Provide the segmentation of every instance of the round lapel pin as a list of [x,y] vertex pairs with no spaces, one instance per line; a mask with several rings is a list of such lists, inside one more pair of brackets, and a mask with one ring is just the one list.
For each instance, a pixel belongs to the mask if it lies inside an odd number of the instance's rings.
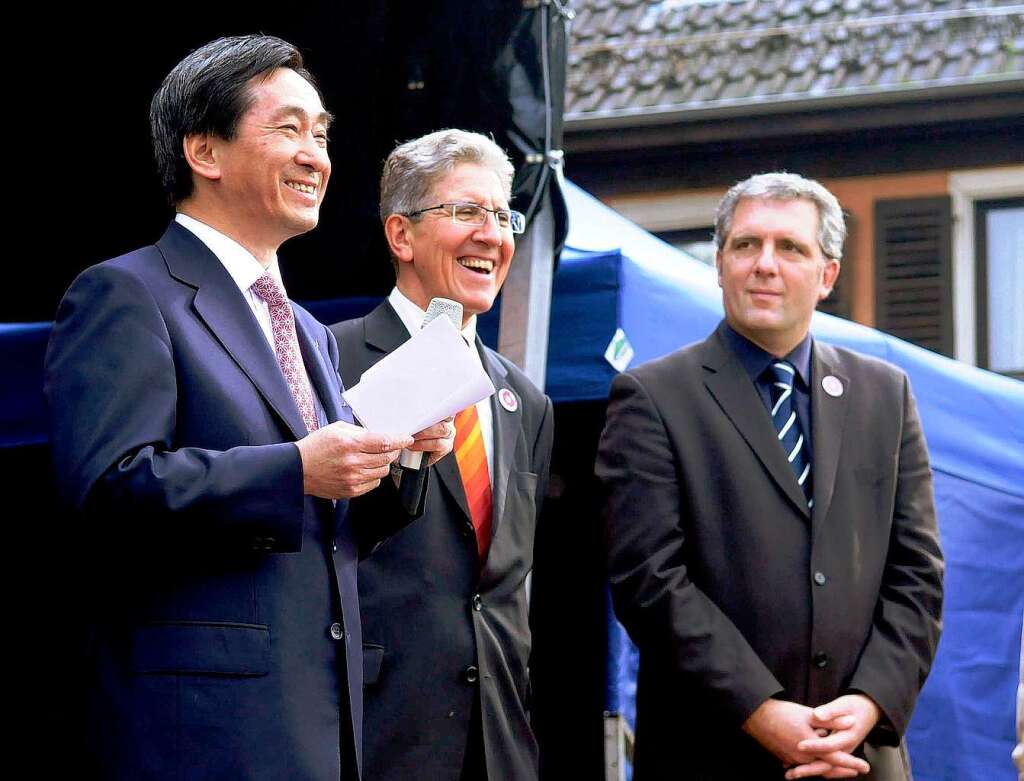
[[498,393],[498,398],[499,402],[504,409],[509,412],[515,412],[518,408],[518,400],[514,393],[507,388],[501,388]]
[[842,381],[837,377],[833,375],[826,375],[821,382],[822,387],[827,394],[833,397],[838,397],[842,395],[844,391]]

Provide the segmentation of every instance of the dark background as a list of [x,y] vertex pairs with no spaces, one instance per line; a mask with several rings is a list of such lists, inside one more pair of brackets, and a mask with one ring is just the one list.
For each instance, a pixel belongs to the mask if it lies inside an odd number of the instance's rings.
[[[336,120],[330,131],[331,179],[317,230],[284,244],[279,255],[290,296],[301,301],[386,294],[394,282],[377,215],[377,186],[382,161],[396,143],[447,126],[492,133],[518,166],[513,207],[525,211],[536,179],[523,175],[522,155],[544,125],[535,108],[541,97],[534,15],[520,0],[349,3],[320,1],[263,7],[244,2],[153,7],[121,2],[33,11],[34,19],[14,19],[11,31],[22,39],[9,51],[9,177],[18,196],[8,215],[8,266],[21,278],[0,308],[0,322],[50,321],[69,282],[85,267],[157,240],[173,215],[159,184],[149,142],[148,102],[168,71],[188,52],[219,36],[260,32],[277,35],[299,46]],[[89,682],[81,653],[88,645],[81,598],[90,582],[103,578],[87,555],[90,529],[76,528],[56,497],[47,444],[0,449],[0,516],[5,523],[6,623],[12,684],[7,701],[14,725],[14,757],[51,777],[81,777],[83,693]],[[605,680],[603,542],[592,468],[604,403],[559,404],[551,495],[542,518],[543,544],[536,553],[533,719],[544,749],[545,777],[603,778],[602,725]],[[555,130],[560,136],[562,83],[556,71],[552,94],[556,105]],[[160,552],[139,550],[140,567]],[[508,91],[511,80],[519,85],[514,108]],[[117,584],[130,593],[132,582]]]
[[[277,35],[299,47],[322,90],[326,107],[336,116],[328,140],[333,172],[316,231],[285,243],[279,255],[291,297],[301,300],[386,294],[394,281],[377,217],[377,187],[383,159],[397,143],[446,126],[490,133],[521,162],[505,130],[511,110],[504,77],[510,54],[502,50],[516,27],[528,23],[532,13],[513,0],[476,0],[472,2],[321,2],[281,3],[269,10],[256,4],[231,2],[169,7],[156,28],[138,20],[154,11],[136,3],[83,4],[25,28],[41,35],[42,51],[22,43],[14,60],[34,62],[25,98],[28,113],[52,117],[22,124],[24,151],[47,149],[45,158],[25,154],[25,162],[44,162],[46,167],[16,174],[36,232],[45,239],[42,258],[38,242],[33,249],[34,263],[18,296],[4,304],[0,322],[51,321],[63,292],[78,273],[89,265],[157,240],[173,214],[159,186],[149,142],[148,113],[150,99],[168,71],[188,52],[219,36],[260,32]],[[536,59],[526,36],[520,36],[517,45],[526,62]]]

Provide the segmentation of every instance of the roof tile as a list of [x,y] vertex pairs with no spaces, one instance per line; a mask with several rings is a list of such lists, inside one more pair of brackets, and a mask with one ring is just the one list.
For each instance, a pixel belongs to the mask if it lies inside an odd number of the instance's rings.
[[[577,16],[570,30],[566,103],[568,122],[598,113],[651,108],[689,110],[728,99],[761,106],[777,95],[815,97],[941,85],[974,82],[981,76],[1024,76],[1024,20],[1012,5],[1020,0],[824,0],[720,0],[700,3],[681,0],[572,0]],[[892,16],[911,14],[895,23]]]
[[815,0],[811,4],[809,9],[811,16],[818,17],[828,14],[832,11],[832,0]]

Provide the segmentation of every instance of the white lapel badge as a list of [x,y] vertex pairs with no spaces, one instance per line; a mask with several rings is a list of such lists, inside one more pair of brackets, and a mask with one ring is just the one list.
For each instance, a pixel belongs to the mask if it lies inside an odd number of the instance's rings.
[[513,392],[507,388],[501,388],[498,393],[498,398],[499,402],[504,409],[509,412],[516,412],[519,406],[517,398]]
[[833,397],[838,397],[842,395],[844,391],[844,388],[841,380],[837,377],[833,375],[827,375],[822,379],[821,384],[824,391],[829,395]]

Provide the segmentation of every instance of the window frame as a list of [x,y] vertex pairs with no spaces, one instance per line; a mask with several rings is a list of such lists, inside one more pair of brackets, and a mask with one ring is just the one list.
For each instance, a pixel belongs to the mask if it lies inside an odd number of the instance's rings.
[[[973,201],[974,213],[974,234],[975,288],[976,360],[979,367],[995,371],[990,366],[989,348],[990,344],[988,298],[988,233],[986,221],[988,213],[1004,208],[1024,208],[1024,194],[1016,196],[987,199],[977,199]],[[1024,365],[1018,369],[997,372],[1018,379],[1024,379]]]

